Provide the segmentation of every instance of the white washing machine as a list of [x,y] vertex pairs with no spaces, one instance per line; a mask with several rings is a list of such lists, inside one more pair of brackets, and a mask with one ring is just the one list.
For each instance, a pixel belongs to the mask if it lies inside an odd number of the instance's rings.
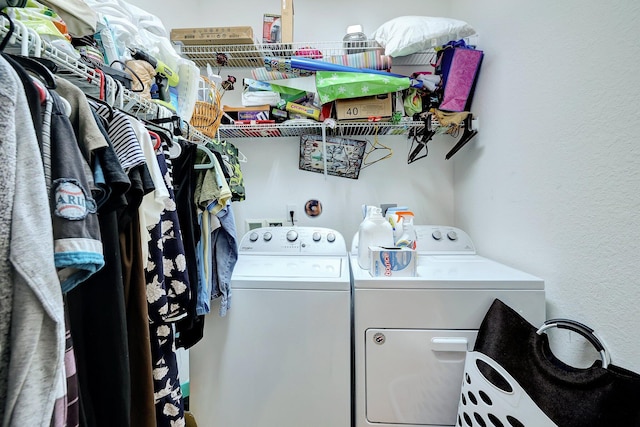
[[191,351],[191,386],[190,407],[199,425],[210,427],[351,427],[351,283],[347,248],[343,235],[331,229],[314,227],[271,227],[252,230],[242,238],[239,248],[239,257],[231,281],[231,307],[225,317],[218,317],[216,305],[207,316],[203,339]]
[[384,427],[455,426],[466,350],[472,350],[480,323],[495,298],[499,298],[534,324],[541,324],[545,319],[545,303],[544,282],[539,278],[477,255],[472,241],[468,235],[458,228],[441,226],[417,226],[418,242],[417,277],[375,278],[357,265],[357,237],[354,241],[351,260],[354,289],[355,391],[355,427],[375,426]]

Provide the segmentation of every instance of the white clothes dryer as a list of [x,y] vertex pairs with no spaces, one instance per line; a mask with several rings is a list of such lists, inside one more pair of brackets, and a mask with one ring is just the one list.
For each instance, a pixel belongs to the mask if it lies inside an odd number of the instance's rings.
[[357,235],[354,241],[351,258],[354,292],[355,389],[355,427],[398,427],[455,426],[466,351],[472,350],[480,323],[495,298],[501,299],[535,325],[545,321],[545,297],[543,280],[476,254],[474,245],[467,233],[455,227],[439,226],[416,226],[418,259],[417,277],[372,277],[368,271],[360,268],[357,261]]
[[252,230],[241,239],[238,260],[231,279],[231,306],[225,317],[219,317],[215,305],[206,319],[203,340],[191,349],[191,387],[190,408],[199,424],[211,427],[351,427],[351,285],[348,256],[345,240],[341,234],[331,229],[314,227],[269,227]]

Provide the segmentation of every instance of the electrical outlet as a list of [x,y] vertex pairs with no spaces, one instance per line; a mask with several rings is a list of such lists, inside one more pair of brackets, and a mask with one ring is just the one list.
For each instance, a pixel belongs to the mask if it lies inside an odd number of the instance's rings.
[[272,227],[280,227],[284,226],[285,222],[285,221],[278,219],[266,219],[265,221],[264,219],[265,226]]
[[245,224],[246,232],[251,231],[251,230],[265,226],[265,224],[264,220],[260,219],[247,219],[246,221],[245,219]]
[[[285,217],[289,223],[297,221],[298,212],[295,204],[287,204],[286,207]],[[293,219],[291,213],[293,210]]]

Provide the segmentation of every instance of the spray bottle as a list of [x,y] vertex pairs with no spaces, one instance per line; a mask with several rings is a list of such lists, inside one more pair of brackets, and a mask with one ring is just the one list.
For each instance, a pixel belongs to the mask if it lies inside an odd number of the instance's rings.
[[409,211],[409,206],[398,206],[396,207],[389,207],[386,212],[385,217],[391,225],[393,229],[394,242],[398,240],[402,235],[402,218],[397,215],[397,211]]
[[417,235],[414,228],[413,222],[414,216],[413,212],[409,211],[398,211],[394,214],[399,218],[398,223],[401,224],[402,233],[399,238],[395,239],[395,245],[399,247],[407,247],[411,249],[416,249],[417,245]]
[[358,239],[358,263],[361,268],[369,270],[370,266],[370,259],[369,246],[393,246],[393,230],[391,224],[383,217],[381,208],[374,206],[366,206],[366,216],[359,226]]

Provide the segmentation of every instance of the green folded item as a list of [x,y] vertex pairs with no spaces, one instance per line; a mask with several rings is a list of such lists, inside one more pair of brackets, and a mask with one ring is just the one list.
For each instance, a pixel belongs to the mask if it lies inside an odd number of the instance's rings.
[[339,99],[343,99],[363,97],[396,92],[409,88],[411,85],[411,80],[407,77],[401,77],[389,76],[382,74],[375,74],[363,72],[346,72],[324,71],[316,71],[316,87],[320,102],[323,104]]

